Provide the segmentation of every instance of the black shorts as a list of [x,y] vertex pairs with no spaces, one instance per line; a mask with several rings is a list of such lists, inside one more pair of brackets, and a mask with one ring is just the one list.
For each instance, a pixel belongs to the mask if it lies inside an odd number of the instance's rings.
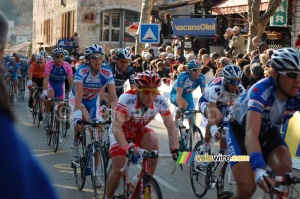
[[[229,125],[229,130],[226,137],[227,142],[227,146],[228,152],[230,156],[237,155],[248,155],[246,149],[244,139],[245,141],[245,127],[243,127],[238,123],[235,121],[230,120]],[[282,145],[287,146],[286,142],[284,140],[281,136],[279,131],[277,127],[272,127],[263,135],[259,134],[259,140],[262,152],[263,157],[266,163],[268,157],[272,151],[274,149],[278,146]],[[230,162],[231,166],[239,162]]]
[[43,78],[38,78],[32,77],[32,82],[35,82],[38,87],[43,87]]

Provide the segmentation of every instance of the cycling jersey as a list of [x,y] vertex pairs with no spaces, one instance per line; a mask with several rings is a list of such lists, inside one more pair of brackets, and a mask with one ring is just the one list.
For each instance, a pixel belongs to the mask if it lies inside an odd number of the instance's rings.
[[15,63],[13,66],[11,65],[8,66],[8,71],[11,75],[11,79],[17,79],[18,71],[19,68],[18,67]]
[[[298,97],[292,98],[287,99],[282,105],[285,109],[280,108],[278,109],[277,101],[276,90],[275,86],[276,84],[275,80],[271,77],[260,80],[254,85],[243,95],[235,101],[233,105],[231,110],[232,114],[232,118],[236,120],[241,126],[246,126],[246,119],[247,111],[249,110],[261,113],[262,117],[261,120],[261,124],[260,133],[265,134],[269,129],[271,127],[275,125],[280,125],[284,123],[293,116],[295,112],[300,110],[300,90]],[[273,109],[276,108],[276,110]]]
[[45,64],[43,63],[39,65],[41,66],[37,66],[36,62],[34,62],[30,67],[29,71],[32,73],[32,77],[38,78],[42,78],[44,77],[45,69]]
[[184,96],[189,93],[193,92],[199,85],[201,89],[202,88],[205,88],[205,78],[203,74],[200,74],[198,79],[194,80],[191,79],[191,76],[189,72],[185,71],[180,74],[179,75],[177,79],[174,83],[174,85],[171,91],[171,93],[176,93],[176,89],[179,88],[183,88],[182,96]]
[[[93,77],[91,72],[90,70],[90,66],[86,64],[82,64],[77,70],[75,74],[74,82],[79,82],[83,83],[83,99],[86,100],[90,100],[94,99],[98,95],[104,85],[108,84],[115,84],[114,80],[113,75],[109,67],[103,64],[101,68],[100,72],[97,76]],[[73,85],[72,92],[74,95],[74,87]]]
[[61,99],[64,98],[65,90],[64,81],[66,77],[68,78],[73,76],[72,69],[71,65],[66,62],[63,62],[63,65],[58,67],[56,65],[55,67],[55,62],[56,61],[52,60],[48,62],[47,63],[45,67],[45,74],[49,75],[49,79],[48,88],[50,88],[55,91],[55,96],[53,97],[57,97]]
[[123,72],[119,71],[117,67],[117,63],[112,63],[109,65],[112,71],[115,83],[117,96],[119,97],[120,95],[124,93],[124,84],[129,78],[129,84],[135,84],[134,77],[135,79],[135,73],[134,69],[130,66],[128,66],[125,72]]
[[[158,113],[162,116],[166,116],[171,114],[167,101],[164,97],[158,94],[152,106],[147,109],[143,114],[140,103],[137,96],[137,91],[130,90],[125,93],[121,95],[115,108],[115,112],[122,112],[125,116],[125,121],[122,126],[123,131],[126,139],[133,139],[137,137],[140,138],[147,133],[154,131],[146,125],[151,122]],[[111,157],[116,156],[114,155],[119,154],[120,148],[115,139],[111,129],[113,124],[113,122],[109,129],[110,139],[110,143],[111,147],[110,152],[112,155]],[[140,146],[140,140],[136,140],[134,143]],[[124,154],[124,150],[121,150],[121,154]]]

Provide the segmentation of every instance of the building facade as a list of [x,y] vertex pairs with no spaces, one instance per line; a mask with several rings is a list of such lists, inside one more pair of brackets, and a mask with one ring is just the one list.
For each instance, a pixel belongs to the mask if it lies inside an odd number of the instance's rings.
[[[142,3],[140,0],[125,0],[121,1],[117,0],[33,0],[33,21],[32,52],[37,53],[44,49],[50,51],[59,43],[63,47],[70,48],[70,46],[78,46],[82,52],[89,45],[93,43],[100,44],[107,51],[112,48],[125,47],[130,45],[134,45],[135,38],[133,33],[127,30],[134,22],[139,22]],[[192,12],[192,6],[184,6],[184,7],[168,10],[168,13],[172,14],[180,11],[183,14]],[[156,4],[168,3],[170,0],[159,0]]]

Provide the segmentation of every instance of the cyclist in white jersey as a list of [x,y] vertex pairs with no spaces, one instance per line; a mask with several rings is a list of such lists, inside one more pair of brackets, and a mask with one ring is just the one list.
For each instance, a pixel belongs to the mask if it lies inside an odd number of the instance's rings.
[[[220,135],[217,131],[218,127],[216,126],[223,123],[224,127],[228,121],[229,111],[229,106],[228,104],[241,95],[244,94],[245,90],[243,86],[241,85],[242,71],[238,66],[234,65],[226,65],[222,71],[223,77],[218,77],[211,81],[205,89],[203,94],[199,100],[199,109],[204,117],[208,119],[208,124],[207,122],[204,140],[205,141],[201,148],[201,151],[208,151],[209,147],[209,143],[213,135],[216,139],[220,139]],[[221,154],[226,150],[226,143],[225,139],[221,139],[220,144]]]
[[[126,159],[126,152],[129,148],[129,144],[128,140],[130,140],[136,145],[147,150],[158,150],[159,146],[158,138],[153,130],[147,124],[153,120],[157,113],[161,115],[169,135],[169,141],[171,148],[171,152],[175,160],[178,156],[178,132],[172,119],[172,116],[166,99],[159,94],[158,88],[161,84],[161,79],[157,74],[148,70],[140,73],[136,76],[135,81],[138,89],[128,91],[120,96],[115,111],[115,116],[110,128],[110,155],[112,162],[112,174],[108,177],[106,185],[106,198],[109,199],[113,197],[114,193],[118,186],[123,174],[119,170],[124,166]],[[150,175],[154,175],[157,164],[157,159],[151,159],[149,162]]]

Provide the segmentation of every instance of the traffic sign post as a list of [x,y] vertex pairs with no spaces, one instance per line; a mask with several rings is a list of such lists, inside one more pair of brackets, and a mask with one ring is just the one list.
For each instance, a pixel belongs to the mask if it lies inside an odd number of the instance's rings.
[[160,29],[159,24],[140,24],[139,42],[142,43],[146,43],[159,44],[160,40],[160,35],[159,37]]

